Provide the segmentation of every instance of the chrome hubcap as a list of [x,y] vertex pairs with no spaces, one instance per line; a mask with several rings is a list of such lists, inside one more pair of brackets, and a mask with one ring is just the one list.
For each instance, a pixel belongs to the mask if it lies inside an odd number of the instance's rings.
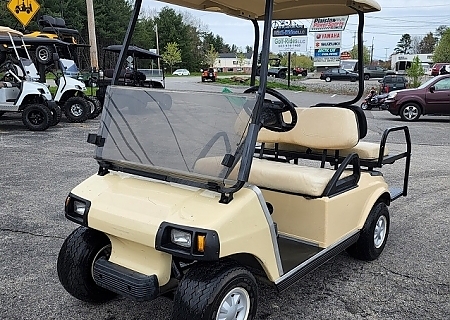
[[376,224],[374,232],[374,244],[377,249],[381,247],[384,242],[386,234],[387,226],[387,220],[385,216],[380,216]]
[[224,298],[221,303],[219,307],[219,311],[217,315],[216,320],[244,320],[248,318],[250,306],[250,298],[248,293],[244,288],[238,287],[231,290]]
[[405,118],[406,118],[411,120],[416,118],[418,114],[418,109],[414,106],[408,106],[404,109],[404,113],[403,111]]
[[82,115],[83,113],[83,109],[82,105],[78,104],[75,104],[71,106],[71,112],[74,116],[78,117]]
[[47,52],[44,50],[40,50],[39,52],[39,56],[41,60],[47,60],[48,58]]

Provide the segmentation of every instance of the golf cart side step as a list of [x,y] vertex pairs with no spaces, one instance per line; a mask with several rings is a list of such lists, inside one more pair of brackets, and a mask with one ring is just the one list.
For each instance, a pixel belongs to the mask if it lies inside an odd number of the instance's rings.
[[399,187],[390,187],[389,190],[390,195],[391,199],[391,201],[393,201],[400,197],[404,194],[404,192],[403,188]]
[[155,299],[159,294],[159,284],[156,275],[145,275],[134,271],[111,262],[103,258],[101,258],[94,263],[93,273],[94,281],[101,287],[137,301],[149,301]]

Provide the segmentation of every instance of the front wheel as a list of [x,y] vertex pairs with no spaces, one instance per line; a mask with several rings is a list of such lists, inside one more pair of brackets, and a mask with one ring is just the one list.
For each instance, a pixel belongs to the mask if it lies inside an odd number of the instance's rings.
[[224,261],[213,264],[205,264],[197,266],[193,266],[185,275],[178,287],[174,297],[173,320],[215,320],[220,319],[249,320],[254,318],[257,308],[257,285],[254,276],[245,268],[231,262],[222,262]]
[[83,227],[79,227],[70,234],[64,242],[59,253],[57,263],[57,271],[59,280],[67,292],[79,300],[92,303],[99,303],[106,302],[114,298],[116,294],[110,291],[100,287],[95,282],[93,276],[93,270],[94,264],[99,258],[104,257],[109,258],[111,251],[111,245],[107,236],[103,233],[96,230]]
[[58,124],[60,121],[62,116],[62,112],[61,108],[57,105],[50,108],[50,109],[52,116],[52,120],[50,126],[54,126]]
[[371,110],[371,106],[370,108],[367,102],[363,102],[361,105],[361,109],[366,110]]
[[364,80],[369,80],[370,79],[370,75],[369,74],[365,74],[364,76]]
[[65,102],[64,107],[64,112],[66,117],[68,121],[76,123],[83,122],[87,120],[90,113],[90,105],[84,97],[79,96],[75,96],[70,98]]
[[414,121],[418,120],[421,114],[420,107],[415,103],[407,103],[401,108],[400,113],[401,119],[405,121]]
[[388,237],[390,226],[390,218],[388,209],[385,203],[380,202],[375,204],[371,210],[359,237],[358,241],[347,249],[347,252],[352,256],[360,260],[371,261],[377,259],[384,249]]
[[329,76],[325,78],[326,83],[327,82],[331,82],[331,76],[330,78]]
[[49,128],[53,120],[53,116],[50,109],[46,106],[42,104],[32,104],[25,107],[22,113],[22,121],[27,128],[32,131],[43,131]]

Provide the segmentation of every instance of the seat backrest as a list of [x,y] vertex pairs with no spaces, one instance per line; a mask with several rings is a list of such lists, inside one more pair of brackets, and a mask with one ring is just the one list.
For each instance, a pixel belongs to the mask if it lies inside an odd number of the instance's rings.
[[346,108],[332,107],[321,107],[319,108],[297,109],[298,118],[296,126],[290,131],[282,133],[271,132],[267,130],[261,130],[258,139],[259,142],[275,143],[284,143],[302,146],[314,149],[340,150],[354,147],[359,142],[359,133],[358,122],[354,112]]

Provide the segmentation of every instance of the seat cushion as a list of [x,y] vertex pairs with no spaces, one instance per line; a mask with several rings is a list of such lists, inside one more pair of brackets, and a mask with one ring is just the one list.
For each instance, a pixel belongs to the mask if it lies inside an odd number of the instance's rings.
[[[373,160],[378,159],[380,147],[380,144],[371,142],[359,141],[357,145],[351,148],[343,149],[339,150],[339,155],[345,157],[352,153],[357,153],[360,159],[369,160]],[[278,150],[283,151],[298,152],[305,153],[309,148],[303,146],[291,144],[283,143],[278,144]],[[266,143],[264,147],[271,149],[275,148],[275,143]],[[310,149],[313,153],[321,154],[323,150],[319,149]],[[383,156],[388,156],[388,149],[389,148],[385,147]],[[334,150],[329,150],[328,154],[332,155],[334,154]]]
[[[302,166],[289,163],[278,162],[265,159],[253,158],[252,165],[248,182],[259,187],[301,194],[318,197],[322,195],[326,187],[336,171],[331,169]],[[197,160],[194,169],[195,172],[215,177],[218,177],[224,168],[221,164],[222,157],[208,157]],[[230,173],[229,178],[234,180],[236,179],[240,163]],[[351,175],[352,171],[344,171],[342,178]]]

